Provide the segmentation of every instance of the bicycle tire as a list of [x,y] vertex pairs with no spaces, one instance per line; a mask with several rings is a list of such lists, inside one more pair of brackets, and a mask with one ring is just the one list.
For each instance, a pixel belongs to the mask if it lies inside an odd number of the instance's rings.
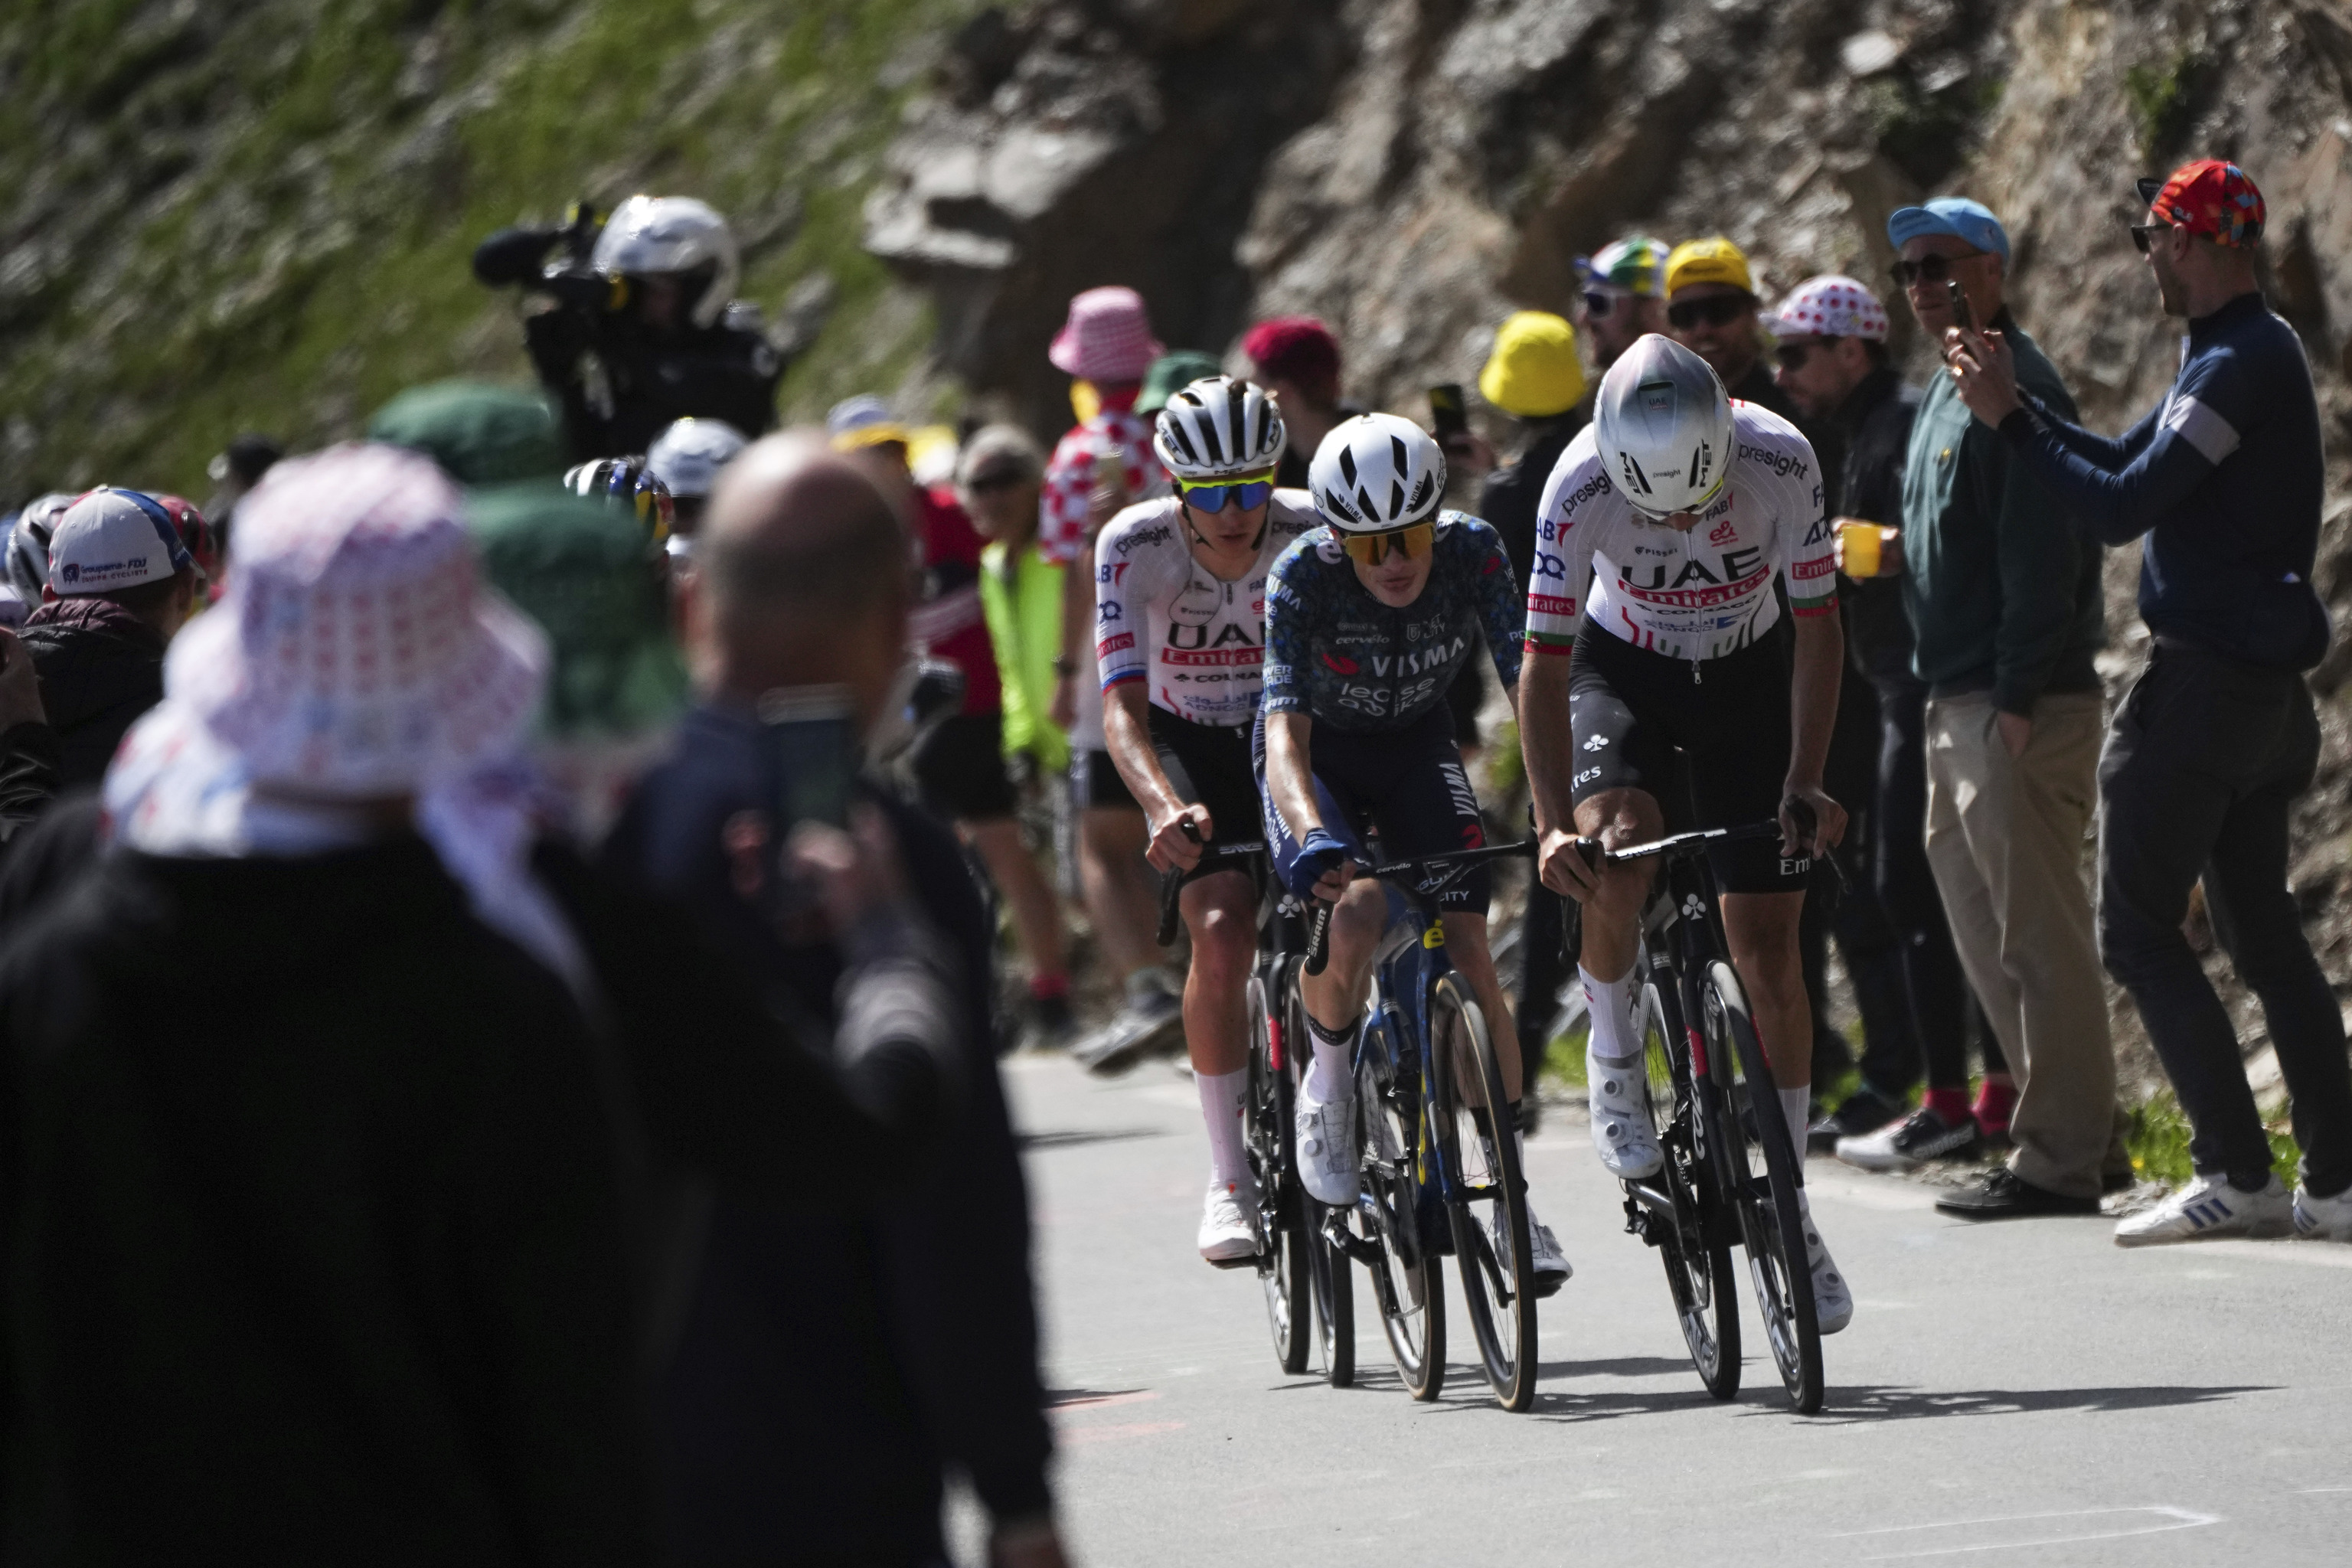
[[[1445,973],[1432,987],[1428,1010],[1436,1080],[1431,1087],[1431,1120],[1442,1158],[1465,1182],[1494,1188],[1495,1198],[1447,1205],[1463,1297],[1489,1383],[1504,1410],[1522,1413],[1533,1405],[1538,1373],[1538,1310],[1525,1181],[1503,1078],[1484,1016],[1459,973]],[[1499,1217],[1508,1259],[1496,1258],[1489,1226]]]
[[1681,1013],[1669,973],[1666,984],[1644,981],[1641,999],[1648,1100],[1664,1162],[1657,1181],[1672,1201],[1673,1217],[1645,1214],[1643,1234],[1659,1250],[1687,1350],[1707,1392],[1719,1401],[1734,1398],[1741,1382],[1739,1313],[1728,1246],[1709,1243],[1718,1202],[1717,1185],[1697,1133],[1697,1107]]
[[1751,1280],[1771,1353],[1792,1404],[1799,1414],[1817,1414],[1825,1398],[1821,1342],[1809,1268],[1806,1265],[1793,1152],[1771,1075],[1736,973],[1720,959],[1710,964],[1703,987],[1710,1061],[1728,1083],[1730,1093],[1718,1097],[1717,1131],[1740,1216]]
[[[1324,1234],[1325,1218],[1333,1212],[1306,1193],[1301,1184],[1298,1193],[1307,1225],[1307,1256],[1317,1335],[1326,1380],[1333,1387],[1351,1387],[1355,1375],[1355,1335],[1352,1277],[1348,1258],[1332,1246]],[[1281,1016],[1286,1021],[1286,1073],[1293,1098],[1304,1075],[1308,1038],[1304,1006],[1297,985],[1298,962],[1292,957],[1280,971]]]
[[[1383,1098],[1369,1069],[1360,1070],[1357,1103],[1364,1190],[1372,1202],[1349,1217],[1360,1237],[1371,1244],[1376,1257],[1370,1266],[1375,1297],[1402,1383],[1416,1401],[1435,1401],[1444,1378],[1445,1323],[1442,1258],[1421,1243],[1412,1167],[1419,1149],[1418,1127],[1403,1125],[1394,1108]],[[1417,1122],[1420,1100],[1412,1099]]]
[[[1286,1374],[1297,1375],[1306,1370],[1313,1336],[1309,1248],[1311,1244],[1302,1191],[1294,1172],[1291,1082],[1287,1073],[1272,1070],[1276,1019],[1268,1005],[1265,978],[1253,974],[1247,987],[1250,1050],[1246,1085],[1244,1129],[1247,1156],[1259,1194],[1255,1222],[1259,1246],[1258,1265],[1278,1364]],[[1274,977],[1278,993],[1283,981],[1278,972]]]

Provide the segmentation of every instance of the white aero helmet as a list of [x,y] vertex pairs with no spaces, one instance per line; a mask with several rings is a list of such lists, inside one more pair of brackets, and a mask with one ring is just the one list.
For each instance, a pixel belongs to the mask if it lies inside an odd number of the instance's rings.
[[732,426],[719,419],[690,416],[673,421],[647,448],[645,468],[666,485],[674,498],[698,498],[709,496],[719,469],[745,448],[749,440]]
[[1158,458],[1177,479],[1197,480],[1269,471],[1280,462],[1286,442],[1286,430],[1275,400],[1256,384],[1220,374],[1194,381],[1172,394],[1157,417],[1153,445]]
[[716,323],[732,296],[740,275],[739,246],[722,216],[706,203],[691,197],[653,197],[636,194],[619,204],[598,235],[590,260],[594,269],[609,277],[709,272],[704,287],[687,302],[694,324],[707,329]]
[[1395,416],[1377,413],[1355,416],[1340,423],[1326,437],[1310,465],[1310,488],[1318,514],[1337,531],[1348,533],[1371,533],[1401,528],[1433,518],[1446,486],[1446,467],[1440,446],[1414,423]]
[[1595,401],[1595,442],[1607,476],[1638,513],[1653,518],[1704,508],[1721,492],[1732,467],[1734,429],[1729,400],[1715,372],[1697,354],[1661,334],[1644,334],[1608,369]]

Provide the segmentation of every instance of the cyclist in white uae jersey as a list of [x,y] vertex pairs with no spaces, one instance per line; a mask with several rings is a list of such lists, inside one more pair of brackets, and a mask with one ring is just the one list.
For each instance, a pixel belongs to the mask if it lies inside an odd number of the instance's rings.
[[[1821,788],[1843,654],[1817,457],[1789,423],[1752,405],[1731,402],[1704,360],[1663,337],[1642,337],[1603,378],[1593,425],[1564,452],[1539,511],[1521,696],[1523,744],[1535,805],[1543,881],[1585,906],[1580,968],[1592,1019],[1588,1058],[1593,1140],[1605,1166],[1622,1180],[1654,1174],[1663,1159],[1646,1103],[1633,969],[1654,862],[1589,868],[1577,847],[1581,837],[1612,847],[1657,838],[1670,825],[1660,797],[1689,804],[1690,826],[1732,826],[1778,817],[1782,841],[1752,841],[1714,857],[1727,946],[1751,1002],[1801,1173],[1810,1100],[1811,1021],[1799,959],[1798,931],[1811,856],[1838,842],[1845,814]],[[1821,1331],[1835,1332],[1852,1318],[1853,1299],[1809,1216],[1805,1235]],[[1776,578],[1787,593],[1794,634],[1780,636]]]
[[[1097,540],[1097,642],[1107,750],[1150,824],[1149,860],[1160,869],[1195,868],[1206,844],[1257,838],[1260,809],[1249,744],[1265,660],[1264,598],[1269,568],[1313,518],[1306,496],[1272,488],[1286,434],[1275,402],[1259,386],[1219,375],[1192,383],[1171,396],[1155,424],[1154,452],[1176,480],[1176,496],[1128,508]],[[1221,1267],[1245,1264],[1256,1254],[1256,1194],[1241,1129],[1247,1060],[1246,984],[1255,958],[1257,891],[1249,875],[1238,869],[1214,871],[1185,884],[1179,904],[1193,945],[1183,996],[1184,1032],[1209,1138],[1213,1166],[1197,1243],[1203,1258]]]

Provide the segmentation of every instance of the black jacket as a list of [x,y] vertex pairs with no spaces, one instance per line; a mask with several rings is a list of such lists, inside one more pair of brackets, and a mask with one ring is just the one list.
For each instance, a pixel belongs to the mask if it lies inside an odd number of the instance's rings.
[[162,700],[164,642],[158,633],[129,611],[103,597],[76,597],[42,605],[32,612],[19,636],[31,655],[39,676],[44,706],[60,746],[59,785],[65,788],[99,783],[130,725]]
[[407,835],[362,850],[300,859],[170,859],[114,851],[58,891],[0,949],[0,1235],[5,1248],[5,1558],[12,1563],[226,1560],[294,1563],[640,1563],[654,1556],[646,1437],[613,1115],[582,1017],[555,980],[475,921],[427,845]]
[[[1858,384],[1833,416],[1845,437],[1845,455],[1840,476],[1840,515],[1896,526],[1901,523],[1904,470],[1908,440],[1920,394],[1901,381],[1893,368],[1881,366]],[[1895,576],[1859,582],[1840,576],[1851,660],[1856,669],[1875,683],[1916,684],[1911,667],[1914,637],[1904,606],[1901,581]]]
[[1522,598],[1527,593],[1533,565],[1541,498],[1558,460],[1588,419],[1580,407],[1546,420],[1530,422],[1533,437],[1517,462],[1492,472],[1482,488],[1478,514],[1499,532],[1509,557]]

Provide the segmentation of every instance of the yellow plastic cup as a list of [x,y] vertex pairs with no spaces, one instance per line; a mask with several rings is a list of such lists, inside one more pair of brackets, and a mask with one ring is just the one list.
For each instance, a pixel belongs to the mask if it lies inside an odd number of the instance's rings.
[[1840,525],[1842,570],[1850,577],[1859,580],[1872,579],[1880,574],[1883,531],[1881,525],[1870,521],[1848,521]]

